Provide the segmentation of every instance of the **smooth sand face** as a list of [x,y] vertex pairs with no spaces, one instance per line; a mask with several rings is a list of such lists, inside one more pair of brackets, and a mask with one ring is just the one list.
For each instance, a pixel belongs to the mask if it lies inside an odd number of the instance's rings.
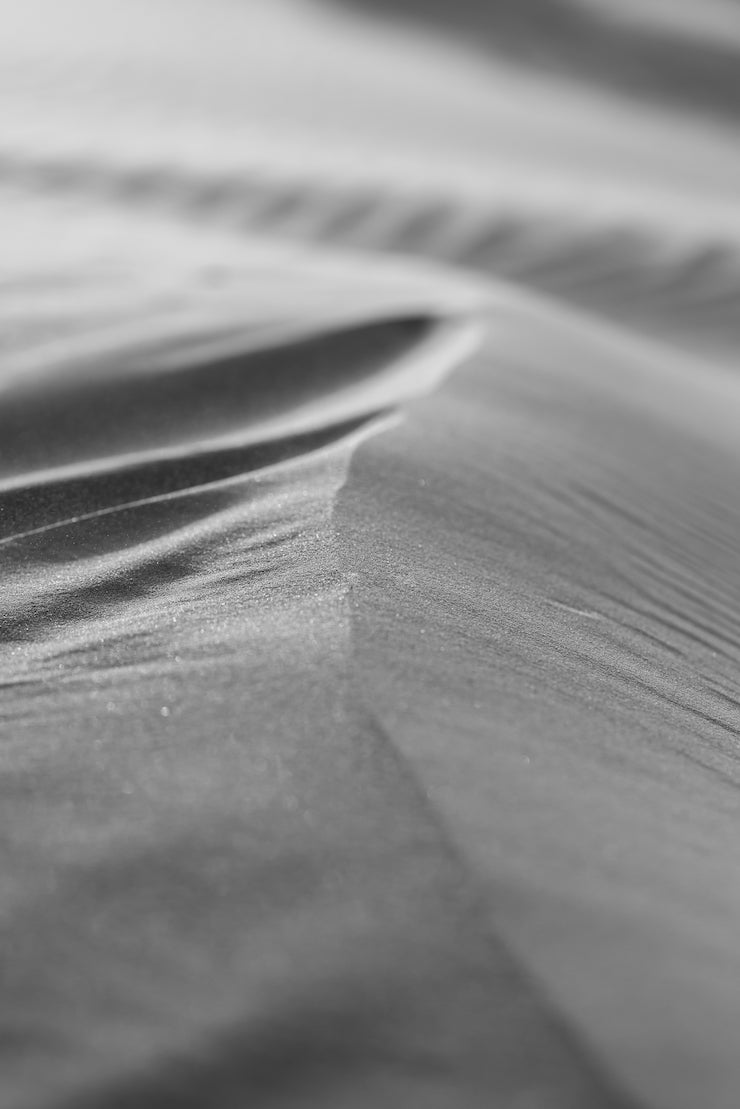
[[658,356],[651,363],[607,333],[605,344],[550,317],[524,312],[510,322],[493,322],[488,347],[433,397],[414,406],[403,426],[360,448],[339,501],[337,525],[352,572],[355,654],[362,692],[413,768],[489,896],[490,919],[593,1049],[646,1105],[733,1105],[740,1079],[735,1049],[740,977],[736,941],[740,918],[737,836],[737,739],[740,722],[738,534],[737,378],[706,378],[707,368],[665,383]]
[[[81,0],[36,28],[40,2],[8,13],[3,80],[16,112],[0,154],[4,231],[0,387],[0,790],[0,1027],[0,1103],[19,1109],[149,1106],[484,1107],[570,1109],[639,1103],[657,1109],[735,1109],[740,1086],[736,760],[740,627],[737,327],[737,149],[720,130],[509,70],[437,44],[286,5],[224,5],[218,24],[203,4],[106,5],[105,28]],[[388,83],[374,96],[380,50]]]

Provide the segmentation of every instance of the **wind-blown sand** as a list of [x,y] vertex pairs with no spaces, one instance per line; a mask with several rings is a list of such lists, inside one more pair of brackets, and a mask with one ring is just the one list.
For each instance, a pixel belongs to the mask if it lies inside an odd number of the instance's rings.
[[463,50],[298,5],[204,7],[104,3],[105,26],[82,0],[58,10],[37,0],[7,13],[2,74],[13,109],[0,152],[3,232],[0,397],[0,784],[0,1105],[14,1109],[151,1106],[649,1107],[735,1109],[740,1087],[740,867],[737,850],[740,616],[737,333],[739,156],[723,129],[566,83],[471,59]]
[[414,406],[402,428],[360,448],[339,501],[337,524],[354,574],[355,659],[364,695],[428,791],[478,881],[485,885],[495,927],[600,1060],[646,1105],[733,1105],[740,1080],[737,1063],[739,874],[736,845],[738,725],[740,718],[737,540],[740,527],[736,378],[684,373],[650,350],[639,356],[615,334],[595,335],[541,311],[497,323],[487,350],[434,397]]

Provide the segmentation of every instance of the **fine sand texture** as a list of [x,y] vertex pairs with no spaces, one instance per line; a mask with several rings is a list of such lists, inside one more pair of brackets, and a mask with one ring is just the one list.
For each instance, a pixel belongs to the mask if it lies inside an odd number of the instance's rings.
[[[598,1063],[582,1050],[489,924],[487,900],[407,762],[384,731],[357,678],[349,572],[332,516],[355,444],[388,424],[370,409],[350,423],[252,445],[164,459],[121,462],[10,485],[0,499],[3,522],[3,994],[3,1100],[10,1106],[435,1105],[544,1104],[562,1107],[625,1104]],[[419,347],[421,378],[430,327],[445,350],[445,325],[413,319],[357,328],[243,357],[239,373],[268,401],[267,358],[277,382],[281,365],[298,363],[318,394],[337,363],[348,381],[375,372],[382,382]]]
[[606,1],[483,5],[399,4],[397,27],[357,3],[31,0],[4,13],[0,81],[6,112],[0,150],[0,1109],[736,1109],[740,1101],[740,769],[740,375],[740,160],[734,127],[737,6],[725,0],[669,17],[657,1],[612,10]]
[[339,500],[336,523],[353,577],[354,659],[361,692],[414,770],[488,898],[490,922],[567,1022],[640,1105],[733,1107],[740,1084],[736,1037],[740,1014],[740,863],[737,852],[740,617],[738,378],[679,371],[676,361],[550,315],[526,312],[493,324],[487,348],[433,397],[413,406],[404,425],[359,448]]

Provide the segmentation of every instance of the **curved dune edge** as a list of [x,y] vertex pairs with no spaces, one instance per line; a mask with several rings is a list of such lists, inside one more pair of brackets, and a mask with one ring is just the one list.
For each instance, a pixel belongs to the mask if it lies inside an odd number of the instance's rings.
[[397,259],[369,260],[233,235],[230,230],[189,225],[169,214],[122,211],[106,203],[12,194],[3,208],[4,252],[0,265],[5,317],[0,334],[0,491],[307,435],[387,409],[433,387],[451,367],[473,349],[481,334],[480,315],[492,297],[484,283],[430,264]]
[[[254,354],[159,377],[138,378],[116,389],[109,380],[24,397],[15,406],[7,402],[0,413],[4,441],[6,477],[0,484],[0,493],[39,484],[260,445],[315,433],[373,415],[430,390],[478,345],[484,332],[482,322],[472,316],[442,319],[388,319]],[[151,420],[148,441],[127,451],[126,434],[134,443],[141,434],[141,412],[154,403],[166,408],[164,421]],[[202,408],[213,407],[214,392],[218,403],[217,422],[223,426],[214,432],[202,418]],[[107,458],[100,452],[107,435],[114,452]],[[121,426],[121,411],[131,414],[131,427]],[[51,466],[34,466],[34,458],[52,459]],[[254,389],[254,372],[258,370],[263,393]],[[74,461],[64,460],[70,449],[82,457]],[[13,443],[13,430],[21,430],[21,443]],[[63,430],[55,440],[55,426]],[[182,437],[189,426],[192,437]],[[39,439],[31,439],[37,427]]]

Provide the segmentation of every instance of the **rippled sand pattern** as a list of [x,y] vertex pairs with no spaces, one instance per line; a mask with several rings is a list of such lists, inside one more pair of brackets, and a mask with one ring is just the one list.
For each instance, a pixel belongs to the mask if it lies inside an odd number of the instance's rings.
[[591,2],[440,6],[394,5],[397,28],[352,5],[86,1],[33,0],[4,12],[0,89],[9,111],[0,139],[0,566],[0,1105],[13,1109],[312,1107],[737,1109],[740,1086],[740,889],[737,743],[740,726],[739,158],[735,127],[740,9],[728,0],[697,8]]

